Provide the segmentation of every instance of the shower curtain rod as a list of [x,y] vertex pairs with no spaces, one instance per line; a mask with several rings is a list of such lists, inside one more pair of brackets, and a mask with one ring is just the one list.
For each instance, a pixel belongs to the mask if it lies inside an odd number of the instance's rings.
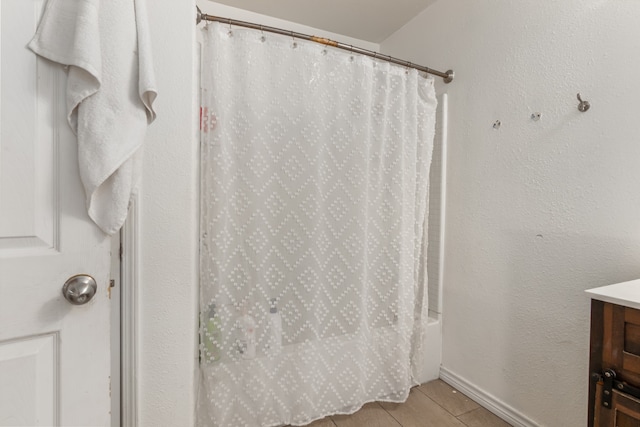
[[197,6],[196,25],[203,21],[214,21],[226,23],[230,25],[239,26],[293,37],[298,39],[307,40],[334,47],[382,60],[410,68],[413,68],[426,73],[441,77],[445,83],[450,83],[454,77],[454,70],[449,70],[443,72],[386,55],[382,55],[377,52],[349,45],[325,38],[299,33],[278,28],[265,26],[253,23],[215,16],[202,13]]

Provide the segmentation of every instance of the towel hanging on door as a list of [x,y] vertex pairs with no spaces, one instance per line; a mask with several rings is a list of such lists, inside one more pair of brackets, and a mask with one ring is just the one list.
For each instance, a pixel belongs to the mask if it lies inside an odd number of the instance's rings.
[[120,229],[126,218],[130,199],[135,194],[141,168],[142,148],[147,127],[155,118],[153,103],[157,94],[152,64],[145,0],[49,0],[35,35],[28,46],[36,54],[68,67],[66,94],[69,124],[77,135],[80,176],[85,189],[88,214],[105,233],[112,234]]

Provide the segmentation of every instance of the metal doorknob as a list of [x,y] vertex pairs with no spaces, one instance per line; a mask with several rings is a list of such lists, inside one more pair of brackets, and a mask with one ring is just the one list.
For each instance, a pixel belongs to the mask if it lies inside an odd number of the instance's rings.
[[95,279],[88,275],[80,274],[70,277],[65,283],[62,289],[62,293],[66,300],[75,305],[83,305],[90,301],[96,293],[97,289],[97,285]]

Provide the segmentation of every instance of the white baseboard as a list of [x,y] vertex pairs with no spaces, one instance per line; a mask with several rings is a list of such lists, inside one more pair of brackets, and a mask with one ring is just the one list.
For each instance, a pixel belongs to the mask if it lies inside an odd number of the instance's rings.
[[458,390],[488,410],[515,427],[540,427],[538,424],[514,408],[476,386],[448,369],[441,367],[440,372],[440,379]]

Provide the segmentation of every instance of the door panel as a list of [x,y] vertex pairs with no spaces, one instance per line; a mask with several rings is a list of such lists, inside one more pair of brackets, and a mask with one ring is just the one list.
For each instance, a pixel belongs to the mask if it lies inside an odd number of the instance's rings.
[[618,380],[626,381],[633,385],[640,386],[640,311],[634,309],[613,304],[605,304],[603,310],[603,337],[602,370],[613,369],[616,373]]
[[56,230],[58,225],[59,213],[53,197],[57,180],[56,159],[59,150],[56,129],[57,123],[52,123],[52,118],[57,115],[55,109],[64,106],[51,64],[39,59],[19,41],[28,41],[34,32],[42,1],[3,0],[0,6],[0,152],[0,256],[6,252],[15,253],[15,249],[56,249]]
[[[38,57],[25,47],[35,31],[44,2],[40,0],[1,0],[0,5],[0,426],[19,425],[107,426],[110,422],[109,377],[110,373],[109,300],[107,291],[109,284],[110,241],[88,218],[84,205],[84,192],[80,182],[77,164],[77,142],[66,122],[65,101],[65,76],[61,67]],[[95,278],[99,288],[96,295],[87,305],[73,306],[62,297],[61,289],[67,278],[77,274],[88,274]]]
[[603,390],[603,386],[600,382],[596,387],[596,403],[594,417],[594,426],[599,427],[640,427],[640,400],[615,390],[612,390],[611,409],[606,408],[601,405],[601,401]]
[[48,426],[57,424],[57,410],[56,399],[58,386],[57,369],[57,361],[58,355],[57,346],[58,338],[56,333],[52,333],[8,342],[0,344],[0,377],[2,381],[11,384],[11,388],[7,387],[0,387],[0,413],[3,417],[0,421],[0,425],[25,426]]

